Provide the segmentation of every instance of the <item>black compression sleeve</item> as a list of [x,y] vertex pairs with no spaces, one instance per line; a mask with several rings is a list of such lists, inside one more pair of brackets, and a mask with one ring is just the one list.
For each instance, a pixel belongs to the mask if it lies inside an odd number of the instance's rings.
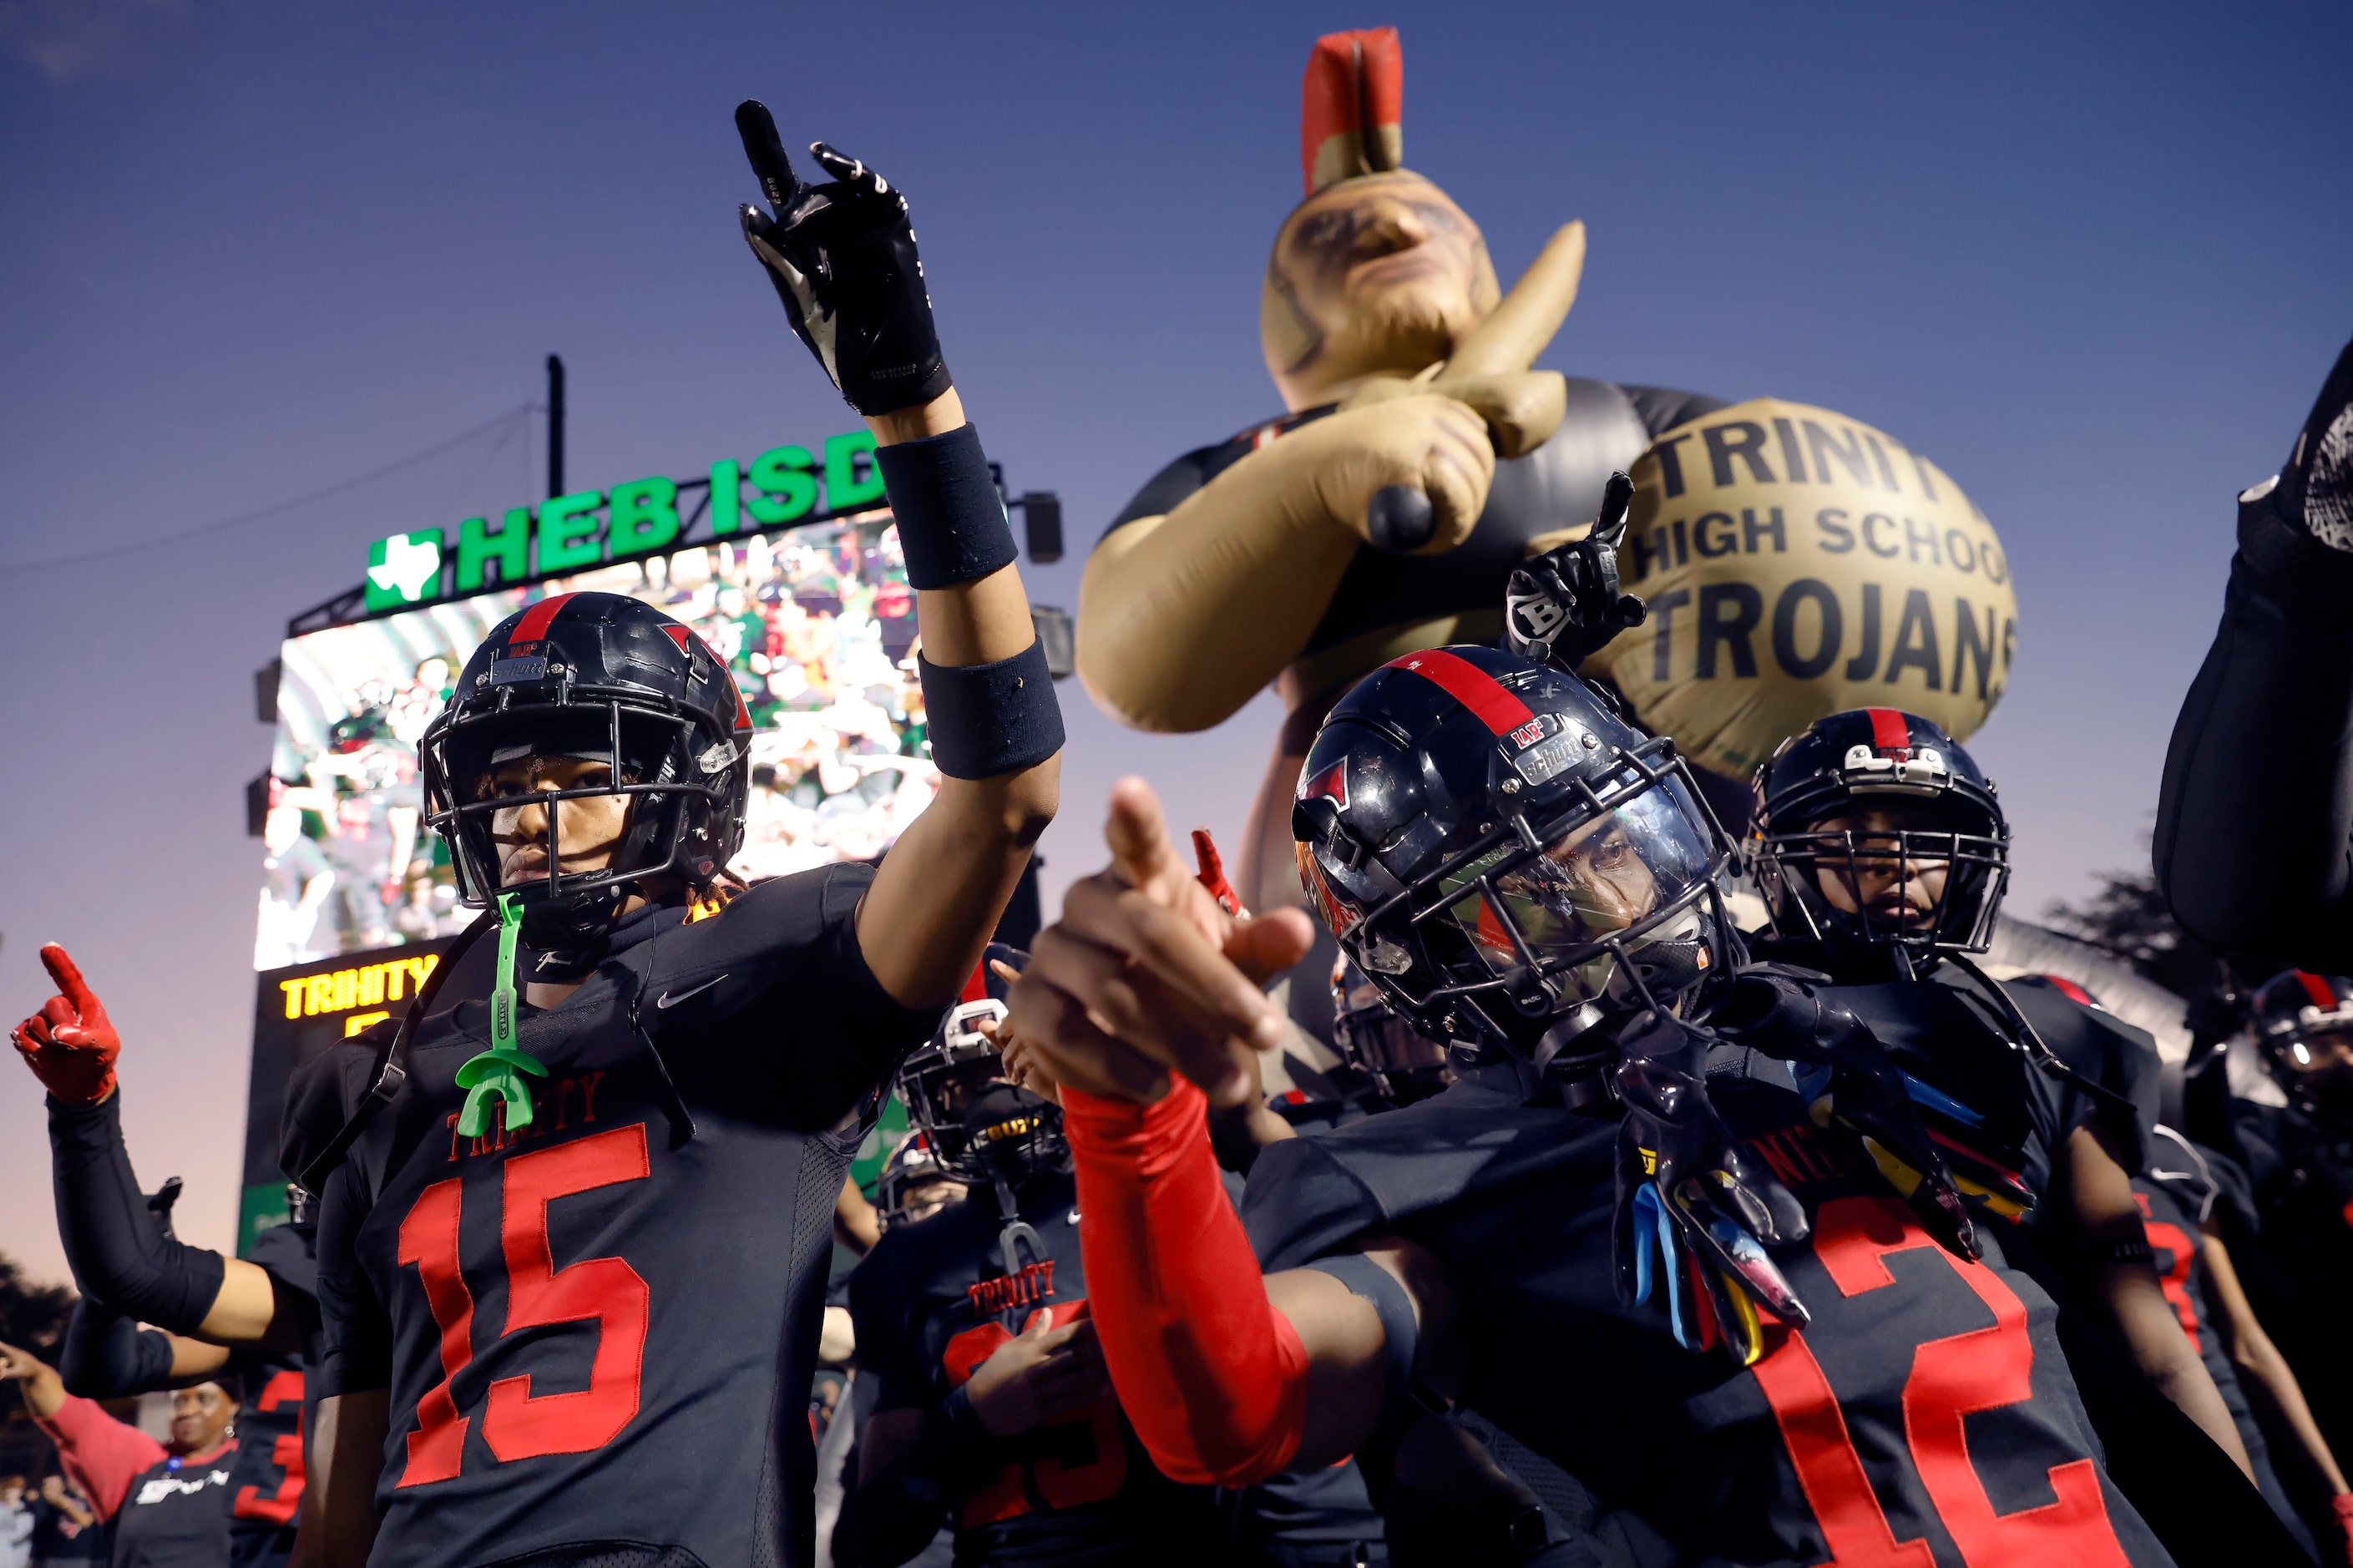
[[159,1330],[145,1329],[91,1297],[86,1297],[76,1306],[67,1331],[59,1363],[60,1375],[69,1394],[100,1400],[132,1396],[171,1386],[173,1357],[170,1335]]
[[175,1332],[191,1333],[201,1325],[220,1292],[226,1262],[218,1253],[167,1239],[141,1193],[121,1138],[119,1090],[97,1106],[66,1105],[50,1097],[48,1106],[56,1211],[69,1265],[80,1289],[135,1319]]
[[950,1505],[948,1490],[955,1462],[954,1416],[936,1410],[930,1412],[923,1435],[913,1445],[860,1482],[845,1500],[834,1541],[835,1560],[856,1568],[895,1568],[919,1555],[935,1536]]
[[2266,495],[2241,504],[2240,554],[2234,559],[2221,626],[2177,720],[2166,761],[2153,847],[2157,878],[2182,927],[2217,948],[2275,953],[2322,973],[2353,967],[2353,559],[2293,532],[2272,513]]

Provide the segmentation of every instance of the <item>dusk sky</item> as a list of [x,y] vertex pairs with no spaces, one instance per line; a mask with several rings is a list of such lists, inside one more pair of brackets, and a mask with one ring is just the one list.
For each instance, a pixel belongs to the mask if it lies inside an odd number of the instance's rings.
[[[817,439],[856,424],[787,329],[732,214],[754,191],[729,116],[747,95],[772,105],[789,146],[823,137],[875,164],[910,193],[950,366],[1010,486],[1061,493],[1072,556],[1029,574],[1034,599],[1074,607],[1083,552],[1136,487],[1166,459],[1277,410],[1256,340],[1259,280],[1274,227],[1297,198],[1300,70],[1317,33],[1395,23],[1405,44],[1405,156],[1478,219],[1507,283],[1559,222],[1583,217],[1592,244],[1579,302],[1543,363],[1577,374],[1828,405],[1894,433],[1961,483],[2002,534],[2021,603],[2014,684],[1972,748],[2000,784],[2016,832],[2014,912],[2086,892],[2094,871],[2140,863],[2169,724],[2219,612],[2236,489],[2274,470],[2353,321],[2353,13],[2341,5],[1312,5],[331,6],[288,0],[8,0],[0,21],[0,1015],[21,1017],[48,994],[35,948],[55,939],[75,951],[122,1030],[127,1137],[144,1184],[184,1175],[183,1237],[230,1244],[242,1135],[260,845],[244,835],[242,784],[269,761],[249,676],[275,655],[287,616],[358,582],[370,539],[535,500],[542,492],[541,361],[559,351],[571,367],[570,476],[589,488]],[[1160,784],[1176,820],[1236,837],[1277,716],[1266,696],[1210,735],[1134,737],[1063,686],[1071,734],[1062,816],[1045,841],[1049,895],[1098,862],[1104,791],[1131,768]],[[0,1251],[60,1279],[37,1084],[0,1064]],[[175,542],[167,536],[320,490],[487,426],[430,458],[319,501]]]

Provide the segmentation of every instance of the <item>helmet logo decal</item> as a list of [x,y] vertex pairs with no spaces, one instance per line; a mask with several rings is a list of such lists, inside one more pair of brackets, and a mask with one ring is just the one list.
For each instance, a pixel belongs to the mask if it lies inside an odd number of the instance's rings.
[[1313,780],[1303,784],[1298,793],[1298,799],[1304,800],[1321,798],[1333,800],[1344,813],[1349,806],[1345,773],[1345,759],[1342,758]]
[[1441,648],[1413,653],[1393,661],[1386,668],[1405,669],[1430,680],[1463,705],[1494,734],[1502,737],[1529,722],[1535,717],[1524,701],[1475,665]]
[[1528,722],[1511,731],[1509,737],[1519,747],[1524,750],[1535,744],[1543,737],[1544,730],[1540,720],[1532,718]]

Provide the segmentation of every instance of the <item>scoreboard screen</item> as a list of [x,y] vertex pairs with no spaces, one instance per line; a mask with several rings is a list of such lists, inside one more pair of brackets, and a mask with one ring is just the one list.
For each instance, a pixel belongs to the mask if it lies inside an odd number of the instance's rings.
[[745,844],[731,868],[746,881],[882,852],[933,798],[937,778],[924,746],[922,699],[911,653],[916,622],[893,528],[881,512],[780,533],[730,539],[311,632],[283,644],[254,963],[265,971],[452,936],[466,924],[444,848],[423,826],[417,742],[447,699],[464,660],[493,625],[542,596],[585,588],[633,595],[692,626],[729,665],[754,719]]
[[730,868],[747,881],[881,854],[932,800],[936,789],[913,654],[917,621],[890,513],[878,510],[768,533],[747,533],[323,627],[283,643],[254,954],[257,1000],[239,1250],[286,1214],[275,1142],[289,1075],[302,1062],[412,999],[441,952],[474,916],[459,907],[445,848],[425,826],[417,742],[446,700],[468,656],[493,626],[540,597],[583,589],[633,595],[693,627],[730,667],[754,718],[745,842]]

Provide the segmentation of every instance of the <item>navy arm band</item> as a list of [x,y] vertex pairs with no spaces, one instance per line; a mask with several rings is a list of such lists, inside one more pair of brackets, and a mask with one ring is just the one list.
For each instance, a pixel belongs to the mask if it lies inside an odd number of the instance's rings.
[[932,758],[944,774],[961,779],[984,779],[1037,765],[1053,756],[1065,743],[1063,721],[1041,642],[1034,641],[1025,652],[993,664],[942,667],[918,656]]
[[1014,562],[1018,554],[1003,502],[974,426],[968,424],[940,435],[877,447],[874,456],[896,523],[910,585],[917,590],[942,589],[982,578]]
[[1411,1300],[1400,1280],[1361,1252],[1323,1257],[1303,1265],[1304,1268],[1326,1273],[1375,1308],[1384,1331],[1388,1361],[1379,1430],[1385,1435],[1391,1433],[1404,1415],[1418,1353],[1419,1325]]
[[68,1260],[81,1290],[132,1318],[173,1331],[191,1334],[209,1314],[226,1275],[221,1254],[180,1243],[170,1237],[137,1185],[123,1142],[120,1121],[121,1090],[96,1106],[66,1105],[50,1096],[48,1109],[56,1212]]

